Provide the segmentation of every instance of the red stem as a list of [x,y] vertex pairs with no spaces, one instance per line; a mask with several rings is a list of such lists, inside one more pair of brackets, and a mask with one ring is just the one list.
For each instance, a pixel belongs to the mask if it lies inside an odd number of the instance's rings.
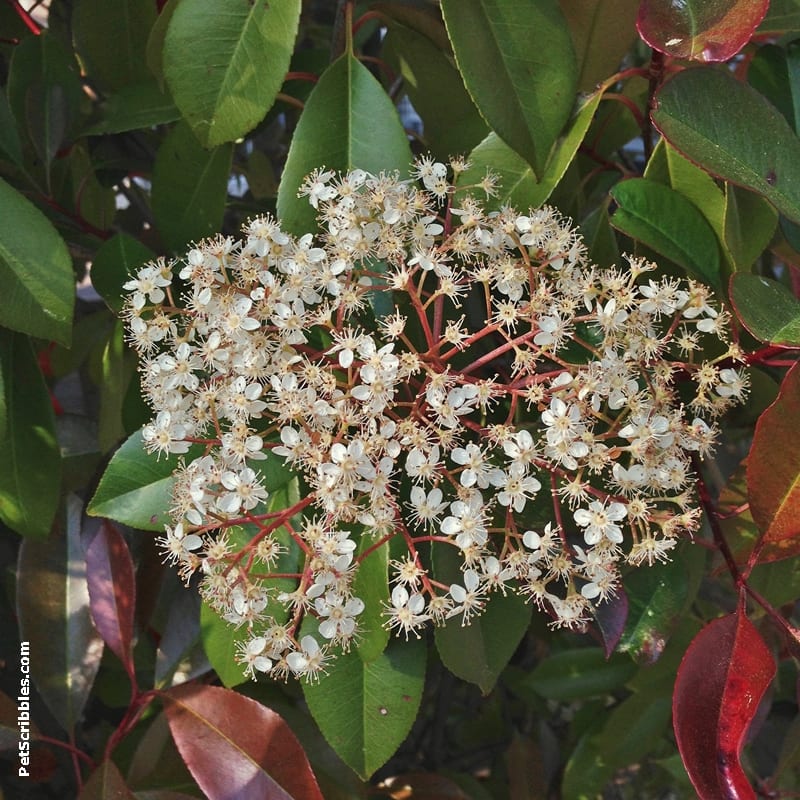
[[31,33],[37,36],[41,34],[41,28],[39,25],[27,11],[22,7],[18,1],[12,0],[7,0],[7,2],[14,10]]

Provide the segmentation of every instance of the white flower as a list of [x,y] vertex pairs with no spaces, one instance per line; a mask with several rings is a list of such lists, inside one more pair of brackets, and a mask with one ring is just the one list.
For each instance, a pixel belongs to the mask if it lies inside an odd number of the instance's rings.
[[577,509],[573,515],[576,523],[584,529],[584,539],[587,545],[596,545],[603,537],[613,543],[619,543],[623,541],[622,529],[617,523],[627,516],[627,508],[623,503],[613,502],[607,507],[598,501],[594,501],[589,504],[589,509]]

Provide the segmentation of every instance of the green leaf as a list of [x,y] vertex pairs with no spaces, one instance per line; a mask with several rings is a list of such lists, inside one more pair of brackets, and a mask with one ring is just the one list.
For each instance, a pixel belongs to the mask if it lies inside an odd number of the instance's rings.
[[357,168],[373,173],[396,170],[403,176],[407,175],[412,156],[407,138],[392,102],[382,87],[367,68],[346,52],[325,71],[309,96],[294,134],[278,191],[277,212],[285,229],[299,235],[316,229],[316,213],[305,198],[297,198],[297,192],[304,179],[312,170],[324,166],[328,169],[344,172]]
[[91,273],[92,284],[112,310],[119,313],[123,306],[123,291],[122,287],[134,270],[143,264],[155,258],[153,251],[138,240],[124,232],[120,232],[102,244],[95,254],[92,262]]
[[781,112],[788,123],[797,132],[800,113],[800,106],[795,95],[800,89],[795,73],[796,68],[797,50],[796,45],[791,48],[793,53],[792,75],[790,78],[789,49],[772,44],[760,46],[748,67],[747,78],[749,84],[760,93]]
[[610,219],[614,227],[683,267],[690,275],[703,281],[719,291],[721,287],[719,249],[714,231],[695,205],[677,192],[661,184],[642,178],[623,181],[612,188],[611,195],[619,206]]
[[529,163],[537,177],[542,175],[552,148],[570,114],[575,100],[578,72],[571,35],[556,0],[442,0],[442,12],[458,65],[466,86],[480,112],[499,137]]
[[664,564],[659,563],[644,569],[639,569],[625,577],[625,587],[629,602],[628,620],[617,649],[620,653],[629,653],[640,662],[650,664],[658,660],[672,632],[676,619],[684,607],[689,589],[686,565],[680,557]]
[[81,715],[99,667],[103,649],[103,641],[94,629],[90,616],[85,557],[80,537],[81,502],[72,496],[67,502],[66,525],[45,541],[24,540],[20,548],[17,569],[17,607],[21,640],[30,642],[30,664],[33,681],[50,711],[65,731],[72,732]]
[[541,661],[532,672],[524,674],[521,678],[511,681],[512,691],[526,694],[533,692],[543,698],[561,701],[570,701],[608,694],[621,688],[637,671],[637,665],[627,656],[613,655],[607,660],[602,647],[580,647],[561,651],[550,655]]
[[641,0],[559,0],[560,7],[567,21],[573,41],[578,63],[578,91],[591,93],[599,83],[617,70],[624,57],[638,36],[634,25]]
[[734,266],[738,270],[749,270],[760,255],[770,244],[778,224],[778,214],[770,204],[758,195],[729,183],[725,188],[725,205],[724,228],[725,244]]
[[709,67],[701,67],[682,71],[664,83],[659,91],[652,117],[658,129],[670,143],[687,157],[713,174],[758,192],[794,221],[800,221],[800,141],[779,111],[754,89],[738,81],[728,71]]
[[149,81],[119,88],[103,100],[100,106],[100,118],[82,132],[87,136],[92,136],[117,133],[150,128],[154,126],[173,122],[180,119],[180,113],[169,95],[161,91],[154,81]]
[[224,214],[232,155],[232,145],[224,145],[207,151],[202,147],[184,122],[176,125],[164,140],[157,154],[153,171],[152,205],[157,227],[169,249],[180,252],[187,243],[212,235],[220,230]]
[[299,23],[301,0],[273,0],[249,3],[244,0],[182,0],[170,20],[164,43],[163,64],[166,80],[177,105],[199,139],[208,147],[235,140],[252,130],[263,118],[273,103],[288,70]]
[[3,287],[0,297],[0,325],[69,346],[72,333],[72,317],[75,298],[75,280],[70,257],[66,245],[47,218],[32,204],[8,184],[0,179],[0,257],[0,283]]
[[48,173],[51,161],[62,144],[66,139],[79,115],[80,104],[84,96],[76,63],[72,53],[66,50],[54,36],[45,31],[40,35],[24,39],[14,49],[9,70],[7,91],[10,106],[20,129],[26,130],[30,141]]
[[465,187],[479,183],[488,169],[500,178],[499,195],[490,199],[486,206],[494,208],[507,204],[522,209],[538,207],[545,202],[564,175],[584,138],[602,98],[602,90],[589,97],[581,107],[563,138],[558,141],[543,173],[538,181],[533,170],[527,162],[501,140],[493,131],[472,151],[469,158],[470,168],[459,176],[458,187]]
[[200,625],[203,648],[212,666],[223,685],[227,688],[232,688],[247,681],[248,677],[244,674],[244,667],[236,662],[234,658],[239,644],[252,637],[246,626],[236,627],[220,617],[218,613],[203,600],[200,612]]
[[401,25],[391,26],[384,42],[384,57],[397,68],[404,80],[404,88],[414,108],[423,120],[423,142],[439,160],[446,161],[450,156],[468,152],[487,135],[487,126],[475,107],[451,58],[425,36]]
[[90,78],[104,90],[111,90],[149,80],[150,76],[144,56],[148,36],[157,16],[156,4],[150,0],[115,0],[114,4],[103,0],[78,0],[74,7],[72,18],[72,28],[75,44]]
[[49,392],[40,371],[30,341],[24,336],[0,329],[0,451],[3,455],[3,465],[0,471],[0,520],[22,536],[43,539],[49,535],[60,498],[61,459],[56,438],[54,417]]
[[366,780],[393,755],[410,730],[418,711],[424,685],[426,647],[421,640],[412,639],[408,641],[392,640],[386,650],[374,661],[366,664],[354,650],[339,656],[327,668],[327,674],[317,683],[303,683],[303,692],[310,711],[326,739],[343,761]]
[[130,789],[115,764],[111,760],[106,760],[93,772],[82,788],[77,800],[106,800],[110,798],[117,800],[136,800],[136,796]]
[[[364,601],[365,607],[358,619],[357,650],[362,660],[368,663],[375,660],[385,650],[390,638],[388,629],[384,626],[385,620],[384,611],[389,602],[388,568],[389,560],[389,542],[387,541],[371,552],[360,563],[353,583],[353,594]],[[370,536],[361,536],[357,554],[360,556],[374,544]]]
[[[513,592],[505,596],[496,591],[489,599],[482,614],[472,620],[470,625],[462,625],[461,617],[454,617],[435,629],[436,646],[444,665],[457,677],[479,686],[485,695],[490,692],[515,651],[530,623],[532,612],[531,605],[522,597]],[[434,549],[434,570],[437,580],[446,584],[461,583],[462,577],[459,567],[460,561],[453,547],[444,546]]]
[[617,770],[639,763],[658,744],[667,728],[671,713],[671,699],[669,694],[660,693],[656,695],[646,693],[633,695],[602,717],[606,720],[599,731],[586,734],[578,743],[567,764],[561,788],[564,797],[568,797],[572,800],[594,800],[602,791]]
[[0,150],[17,165],[21,165],[23,161],[22,150],[16,122],[13,116],[5,90],[0,90]]
[[752,335],[759,340],[777,345],[800,346],[800,303],[790,290],[776,281],[747,273],[737,273],[732,279],[730,288],[731,300],[738,317]]
[[147,65],[152,76],[155,76],[157,82],[162,91],[165,87],[165,82],[163,66],[163,56],[164,44],[169,24],[176,9],[181,0],[168,0],[162,7],[154,24],[151,29],[146,46],[145,57]]
[[759,34],[765,33],[782,34],[786,32],[800,31],[800,0],[771,0],[769,9],[758,30]]
[[[159,458],[145,451],[141,431],[128,438],[113,456],[87,509],[89,515],[106,517],[138,529],[150,531],[163,531],[164,525],[170,522],[169,511],[174,480],[172,474],[181,460],[176,455]],[[203,445],[197,445],[186,457],[187,461],[203,452]]]

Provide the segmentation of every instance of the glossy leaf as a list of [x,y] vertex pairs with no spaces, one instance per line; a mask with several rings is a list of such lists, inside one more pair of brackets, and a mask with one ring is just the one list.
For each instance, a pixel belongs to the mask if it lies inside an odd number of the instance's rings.
[[725,61],[733,57],[750,39],[767,12],[770,0],[683,0],[679,3],[672,0],[642,0],[637,21],[637,29],[644,40],[656,50],[678,58],[685,58],[708,62]]
[[145,49],[150,30],[157,16],[155,3],[150,0],[115,0],[114,4],[102,0],[78,0],[73,9],[72,28],[75,44],[87,72],[93,83],[107,91],[149,80],[151,77],[144,58]]
[[[113,456],[87,509],[89,515],[106,517],[138,529],[161,532],[170,520],[168,512],[171,505],[171,494],[174,481],[172,474],[179,462],[179,456],[159,457],[145,452],[141,430],[128,438]],[[193,453],[198,454],[202,452],[202,446],[198,446]],[[194,456],[191,452],[185,457],[189,460]]]
[[465,187],[477,184],[482,180],[488,169],[499,177],[500,183],[497,196],[488,200],[487,207],[498,208],[505,204],[524,209],[538,207],[548,199],[570,165],[588,130],[602,97],[602,91],[598,91],[582,105],[563,138],[558,141],[539,181],[529,164],[492,132],[473,150],[469,157],[470,168],[459,176],[458,187]]
[[621,182],[612,189],[611,195],[619,206],[610,219],[614,227],[683,267],[690,275],[716,287],[721,287],[718,244],[713,230],[694,204],[677,192],[663,185],[644,179],[635,178]]
[[761,416],[757,422],[747,463],[747,482],[750,510],[756,523],[763,534],[763,543],[775,546],[780,543],[789,545],[800,536],[800,437],[796,422],[800,409],[800,370],[795,366],[786,375],[776,400]]
[[94,770],[83,786],[78,796],[78,800],[136,800],[136,796],[127,785],[124,778],[114,763],[107,760]]
[[118,314],[123,306],[123,285],[138,267],[155,258],[154,252],[138,240],[124,232],[116,234],[101,245],[94,255],[91,270],[92,285],[103,298],[108,306]]
[[0,208],[4,209],[0,217],[0,285],[4,286],[0,298],[0,325],[49,340],[53,339],[66,346],[70,345],[75,291],[75,282],[70,255],[64,242],[47,218],[30,202],[0,178]]
[[184,761],[200,787],[210,800],[265,800],[291,800],[295,798],[322,800],[322,796],[304,751],[289,727],[278,714],[255,701],[224,688],[204,685],[185,684],[162,694],[170,730]]
[[[531,605],[521,596],[511,593],[504,596],[496,591],[490,597],[482,614],[472,620],[470,625],[462,625],[461,617],[454,617],[435,629],[436,646],[443,663],[449,671],[461,679],[478,685],[484,694],[489,694],[517,648],[530,623],[532,612]],[[462,582],[458,558],[453,547],[443,547],[434,552],[434,573],[437,579],[447,585]]]
[[176,251],[181,250],[187,243],[212,235],[221,229],[227,195],[227,188],[232,156],[232,145],[223,145],[207,151],[203,148],[185,123],[178,123],[162,143],[157,154],[153,170],[152,207],[158,229],[168,247]]
[[303,683],[303,692],[310,711],[326,739],[343,761],[365,780],[393,755],[410,730],[418,711],[424,683],[426,649],[423,642],[412,638],[408,641],[392,640],[384,652],[372,662],[366,664],[355,651],[338,656],[326,669],[327,673],[318,683]]
[[701,630],[687,650],[678,672],[673,699],[673,723],[678,746],[686,769],[698,794],[706,800],[725,800],[732,797],[755,800],[756,795],[741,766],[740,755],[745,735],[757,709],[760,700],[777,670],[772,655],[758,632],[741,610],[733,614],[714,620]]
[[252,637],[245,626],[236,627],[220,617],[219,613],[203,601],[200,610],[200,633],[204,651],[210,663],[225,688],[232,688],[246,682],[248,678],[244,671],[244,667],[234,659],[238,645]]
[[542,176],[551,150],[572,110],[577,86],[578,71],[570,32],[556,0],[442,0],[442,12],[458,66],[467,89],[492,130],[531,166],[536,176]]
[[351,55],[345,54],[332,64],[322,75],[309,96],[293,137],[279,187],[277,202],[278,215],[287,230],[299,235],[316,229],[316,215],[307,198],[297,198],[297,192],[305,177],[315,169],[322,167],[343,172],[358,168],[374,173],[397,170],[403,176],[407,175],[412,156],[407,138],[394,106],[383,88],[367,69]]
[[[385,649],[391,636],[385,625],[385,609],[389,604],[388,566],[389,562],[389,543],[387,542],[371,552],[361,561],[353,583],[353,594],[364,601],[366,607],[358,617],[358,626],[357,649],[362,660],[369,663],[377,658]],[[371,537],[363,536],[359,544],[358,551],[359,556],[372,546],[374,542]]]
[[241,0],[183,0],[175,9],[168,26],[163,49],[163,67],[167,83],[178,107],[196,135],[205,146],[214,146],[237,139],[257,126],[271,106],[288,70],[297,32],[301,8],[301,0],[274,0],[248,3]]
[[446,162],[450,156],[467,153],[485,137],[488,131],[486,124],[475,107],[451,58],[425,36],[403,26],[397,25],[391,27],[384,41],[384,57],[391,63],[395,64],[404,81],[404,88],[415,110],[423,120],[423,139],[427,147],[437,158]]
[[578,91],[592,92],[600,82],[616,71],[636,38],[635,23],[640,0],[559,0],[559,4],[567,22],[572,36],[578,64]]
[[800,301],[784,286],[776,281],[764,277],[746,273],[737,273],[731,280],[730,295],[733,306],[739,319],[753,336],[759,340],[777,345],[800,346]]
[[60,498],[61,461],[50,397],[28,337],[0,329],[0,450],[3,460],[0,470],[0,520],[24,537],[43,539],[49,536]]
[[632,573],[625,578],[625,585],[629,603],[628,621],[618,646],[618,651],[629,653],[641,663],[652,664],[659,659],[669,638],[677,618],[684,606],[688,591],[687,567],[681,558],[676,557],[673,561],[656,564]]
[[370,4],[371,8],[377,11],[390,22],[394,22],[423,35],[434,43],[442,52],[452,54],[449,39],[441,15],[440,9],[425,0],[400,0],[380,0]]
[[800,141],[782,115],[755,90],[739,81],[725,70],[708,67],[700,67],[679,72],[663,84],[656,97],[656,106],[651,116],[656,127],[670,143],[687,157],[713,174],[753,190],[764,196],[792,220],[800,221]]
[[86,564],[80,536],[81,504],[74,496],[68,501],[65,526],[59,525],[47,541],[23,540],[17,565],[17,613],[19,618],[20,638],[30,642],[31,676],[41,696],[54,717],[65,731],[71,732],[80,718],[99,667],[104,644],[92,624],[86,574]]
[[110,522],[104,520],[86,549],[87,579],[92,619],[103,640],[122,662],[129,676],[134,680],[133,647],[135,598],[136,593],[134,566],[128,546],[120,531]]

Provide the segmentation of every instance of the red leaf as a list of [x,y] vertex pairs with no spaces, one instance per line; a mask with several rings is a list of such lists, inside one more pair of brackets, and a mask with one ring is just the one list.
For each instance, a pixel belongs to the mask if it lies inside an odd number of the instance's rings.
[[606,658],[609,658],[616,648],[625,629],[629,611],[629,604],[627,595],[622,587],[618,587],[616,594],[607,601],[601,604],[595,609],[594,614],[601,638]]
[[786,375],[777,398],[760,417],[756,425],[753,440],[747,462],[747,481],[750,510],[754,520],[763,534],[763,546],[784,551],[794,550],[793,543],[800,539],[800,429],[797,424],[800,414],[800,370],[796,364]]
[[741,766],[739,757],[747,729],[755,714],[760,700],[777,670],[772,655],[755,628],[742,611],[713,621],[701,630],[689,646],[678,671],[673,698],[673,724],[681,757],[698,795],[704,800],[755,800],[756,795]]
[[170,729],[180,754],[199,786],[211,800],[324,800],[304,751],[289,727],[279,715],[255,701],[228,689],[203,685],[185,684],[162,693]]
[[121,660],[132,680],[134,675],[132,648],[134,623],[135,589],[134,567],[126,542],[116,526],[106,519],[86,549],[87,579],[91,613],[98,632],[106,643]]
[[637,21],[637,30],[644,41],[654,49],[672,56],[706,62],[725,61],[732,57],[748,42],[768,10],[770,0],[653,0],[642,0]]

